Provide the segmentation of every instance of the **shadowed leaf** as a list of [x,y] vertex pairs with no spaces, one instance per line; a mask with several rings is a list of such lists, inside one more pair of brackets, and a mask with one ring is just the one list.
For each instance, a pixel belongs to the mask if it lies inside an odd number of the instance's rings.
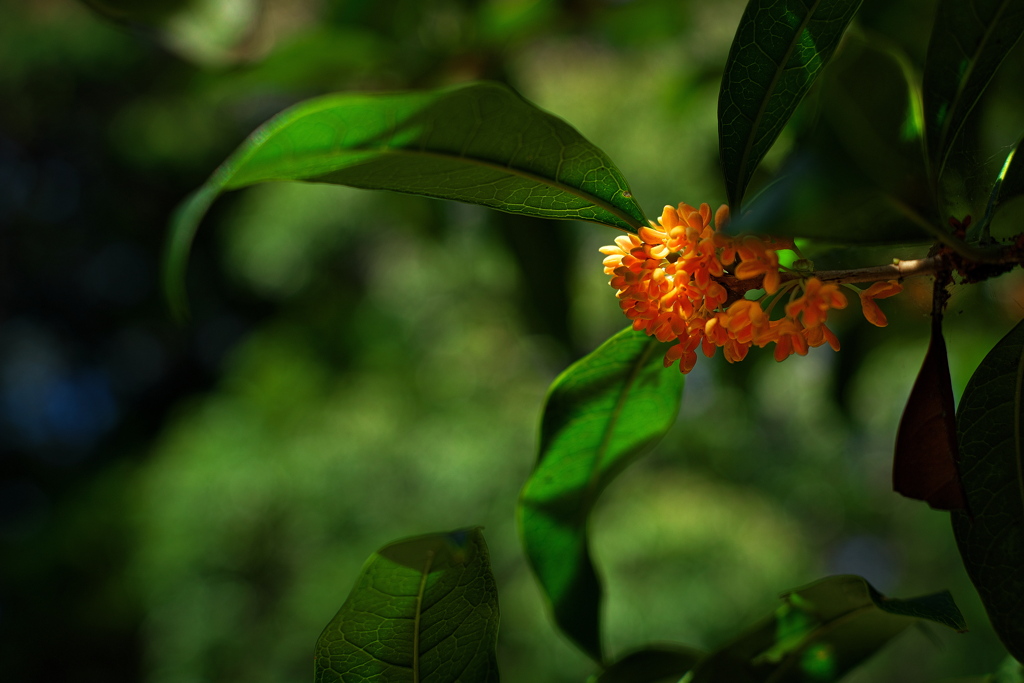
[[625,655],[612,664],[596,679],[595,683],[675,683],[686,674],[705,654],[687,647],[663,645],[665,646],[652,646]]
[[[855,166],[870,185],[889,194],[914,207],[930,208],[931,200],[927,179],[922,104],[918,75],[907,57],[896,49],[886,49],[870,37],[850,35],[829,68],[829,77],[822,82],[820,102],[823,119],[818,125],[827,124],[833,133],[832,145],[819,147],[825,151],[840,147],[845,154],[836,156]],[[807,147],[801,136],[801,148]]]
[[347,600],[321,634],[315,647],[314,683],[339,683],[351,681],[373,681],[435,683],[497,683],[499,679],[495,653],[499,617],[496,590],[482,533],[479,528],[432,534],[391,543],[370,557]]
[[980,596],[995,630],[1010,653],[1018,659],[1024,659],[1024,548],[1024,459],[1022,455],[1021,428],[1024,423],[1024,384],[1024,321],[1016,325],[988,354],[973,375],[962,396],[957,415],[962,480],[973,517],[956,511],[952,517],[953,529],[965,567]]
[[957,464],[958,456],[954,400],[945,344],[941,329],[941,317],[933,317],[930,343],[924,362],[913,387],[899,425],[896,441],[893,468],[893,489],[905,497],[925,501],[934,509],[949,510],[965,510],[967,506]]
[[1024,666],[1012,657],[1008,656],[1003,662],[998,671],[989,675],[975,676],[967,678],[949,679],[943,679],[936,683],[1024,683]]
[[880,48],[862,36],[850,35],[829,67],[829,77],[822,82],[819,100],[821,117],[800,134],[800,146],[790,152],[774,180],[746,202],[745,210],[733,219],[730,230],[736,233],[749,232],[810,238],[827,242],[874,244],[933,241],[933,232],[926,228],[932,203],[925,170],[920,97],[912,82],[913,70],[901,53]]
[[790,156],[778,179],[758,193],[741,215],[730,223],[730,232],[737,234],[749,233],[801,237],[848,245],[865,244],[903,244],[915,242],[927,243],[932,236],[914,218],[910,210],[884,191],[868,186],[849,166],[838,168],[835,159],[824,157],[814,150],[805,149]]
[[479,83],[436,91],[382,94],[335,94],[307,100],[283,112],[256,130],[174,214],[165,260],[164,286],[173,309],[179,314],[185,311],[184,275],[190,244],[206,209],[221,192],[268,181],[299,180],[338,184],[361,188],[389,190],[478,204],[508,212],[557,219],[576,219],[604,224],[632,231],[647,223],[624,178],[607,156],[564,121],[535,107],[504,86],[492,83]]
[[861,4],[861,0],[800,0],[793,2],[778,0],[750,0],[742,17],[728,56],[722,81],[718,107],[720,154],[730,208],[738,215],[745,189],[757,166],[776,140],[796,108],[834,52],[848,24]]
[[601,662],[600,623],[601,587],[589,555],[587,532],[588,516],[600,493],[626,466],[655,445],[674,422],[679,409],[683,379],[679,371],[662,367],[665,345],[642,333],[627,328],[563,372],[551,386],[543,415],[538,463],[519,496],[518,516],[526,554],[551,605],[559,627],[590,656]]
[[942,175],[953,143],[971,112],[1007,54],[1024,32],[1024,4],[1017,0],[940,0],[927,53],[923,79],[923,95],[928,152],[934,183]]
[[846,575],[830,577],[782,595],[783,605],[770,617],[732,643],[712,654],[695,668],[691,683],[720,683],[735,681],[746,683],[824,683],[837,680],[870,656],[895,636],[920,619],[927,619],[960,631],[966,630],[963,618],[948,592],[904,600],[891,599],[879,594],[864,578]]

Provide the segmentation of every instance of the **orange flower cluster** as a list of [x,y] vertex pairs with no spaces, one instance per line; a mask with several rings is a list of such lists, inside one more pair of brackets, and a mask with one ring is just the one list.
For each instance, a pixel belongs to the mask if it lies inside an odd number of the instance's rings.
[[[665,354],[666,367],[679,360],[682,373],[689,373],[696,363],[698,346],[710,358],[720,346],[728,362],[742,361],[752,345],[762,347],[775,342],[775,358],[780,361],[795,353],[803,356],[809,349],[827,343],[837,351],[840,342],[825,324],[829,309],[844,308],[848,302],[837,284],[826,284],[815,277],[783,281],[777,251],[794,248],[791,242],[756,236],[729,237],[721,232],[729,218],[728,206],[722,205],[713,218],[708,203],[697,209],[683,202],[676,208],[667,205],[657,223],[617,238],[613,246],[603,247],[605,272],[611,276],[610,285],[617,290],[620,306],[635,328],[662,341],[677,341]],[[877,283],[860,295],[864,312],[869,321],[882,327],[887,322],[874,300],[895,294],[902,288],[897,282]],[[736,286],[739,281],[762,277],[763,300],[774,298],[776,302],[787,292],[791,295],[782,318],[771,321],[769,314],[775,302],[765,311],[760,302],[742,297],[750,287]]]

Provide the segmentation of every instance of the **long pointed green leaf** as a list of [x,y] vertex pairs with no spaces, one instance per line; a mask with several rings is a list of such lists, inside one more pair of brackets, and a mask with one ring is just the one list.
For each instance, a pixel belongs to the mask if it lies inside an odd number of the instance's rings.
[[499,683],[495,651],[499,616],[496,590],[482,533],[479,528],[432,534],[390,543],[369,558],[346,602],[320,635],[314,652],[314,683],[346,683],[358,681],[377,681],[391,683]]
[[508,212],[557,219],[580,219],[632,231],[647,223],[624,178],[607,156],[564,121],[535,107],[504,86],[492,83],[479,83],[436,91],[382,94],[337,94],[310,99],[283,112],[255,131],[174,216],[165,263],[165,287],[177,312],[185,310],[182,282],[191,241],[208,206],[221,192],[267,181],[300,180],[338,184],[361,188],[390,190],[477,204]]
[[952,144],[1004,58],[1024,32],[1024,4],[1017,0],[940,0],[926,59],[923,81],[924,109],[929,158],[934,182],[938,181],[946,165]]
[[927,619],[963,632],[966,628],[962,617],[948,591],[907,600],[886,598],[859,576],[846,575],[830,577],[782,595],[783,605],[771,616],[732,643],[710,655],[695,668],[691,683],[718,683],[722,681],[741,681],[745,683],[797,683],[834,681],[869,657],[892,638],[920,619]]
[[1024,660],[1024,553],[1024,447],[1022,443],[1024,420],[1024,322],[1020,322],[992,349],[975,372],[964,391],[957,413],[961,475],[972,516],[961,512],[952,513],[953,529],[965,567],[980,596],[995,630],[1009,652],[1019,660]]
[[744,192],[757,166],[774,143],[798,105],[834,52],[846,28],[860,5],[862,0],[750,0],[740,21],[725,67],[718,105],[720,153],[730,207],[738,213]]
[[601,491],[629,464],[653,447],[673,424],[679,410],[683,379],[678,371],[664,368],[662,360],[665,345],[630,328],[617,334],[557,378],[550,389],[542,421],[539,459],[520,495],[518,514],[525,551],[552,607],[557,625],[594,660],[601,661],[600,620],[601,587],[589,555],[587,528],[589,514]]

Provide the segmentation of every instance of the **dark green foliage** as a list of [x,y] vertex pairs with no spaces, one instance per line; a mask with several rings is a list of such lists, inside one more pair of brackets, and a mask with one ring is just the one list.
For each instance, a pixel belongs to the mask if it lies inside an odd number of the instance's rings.
[[937,183],[945,168],[953,144],[1001,63],[1024,32],[1024,6],[1016,0],[940,0],[933,28],[923,78],[924,109],[930,165],[933,181]]
[[737,214],[747,186],[757,166],[774,143],[804,96],[833,54],[847,26],[861,4],[861,0],[801,0],[797,2],[783,2],[779,0],[751,0],[741,20],[725,68],[718,105],[720,153],[729,203]]
[[849,671],[919,619],[927,619],[960,631],[966,628],[962,617],[948,592],[906,600],[889,599],[880,594],[863,578],[856,576],[833,576],[781,595],[783,603],[775,613],[735,641],[710,655],[695,668],[692,683],[726,683],[730,681],[785,683],[821,683],[838,680]]
[[674,683],[693,668],[705,654],[686,647],[661,645],[629,653],[612,664],[598,677],[595,683]]
[[464,683],[499,683],[495,652],[499,618],[497,595],[486,546],[479,528],[423,536],[391,543],[369,558],[347,600],[319,637],[314,654],[316,683],[355,683],[359,681],[445,683],[458,680]]
[[963,512],[952,513],[953,529],[964,564],[982,599],[994,627],[1008,650],[1018,659],[1024,659],[1024,571],[1024,460],[1022,456],[1021,429],[1024,418],[1024,384],[1024,323],[1019,323],[984,359],[965,390],[957,412],[962,478],[972,516]]

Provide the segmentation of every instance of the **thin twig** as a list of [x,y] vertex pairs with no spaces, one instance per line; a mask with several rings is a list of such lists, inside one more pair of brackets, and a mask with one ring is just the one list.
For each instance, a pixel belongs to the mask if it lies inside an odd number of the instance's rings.
[[[948,268],[942,256],[932,256],[927,258],[899,261],[892,264],[855,269],[823,271],[817,271],[812,274],[825,283],[833,283],[837,284],[891,280],[901,280],[908,277],[931,274]],[[798,279],[806,276],[796,273],[783,275],[783,280]]]

